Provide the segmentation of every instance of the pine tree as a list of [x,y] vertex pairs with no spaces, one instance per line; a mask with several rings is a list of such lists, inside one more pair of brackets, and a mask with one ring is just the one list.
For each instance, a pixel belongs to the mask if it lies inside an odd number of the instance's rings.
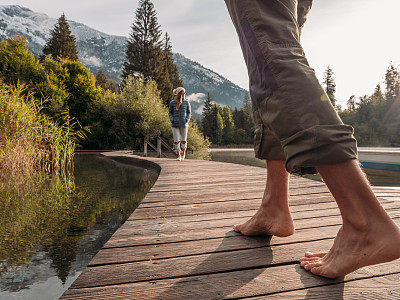
[[102,69],[96,74],[96,85],[99,86],[105,90],[108,88],[108,84],[107,79]]
[[158,84],[158,87],[161,92],[161,97],[163,100],[165,105],[168,105],[169,101],[173,98],[173,89],[177,87],[182,86],[183,88],[183,81],[181,80],[178,68],[173,59],[172,46],[171,48],[170,39],[167,32],[164,37],[162,49],[162,59],[157,62],[161,65],[157,68],[163,71],[158,73],[155,79]]
[[100,86],[101,88],[105,90],[109,90],[112,92],[116,93],[117,91],[116,87],[112,80],[108,80],[102,68],[96,75],[96,86]]
[[333,75],[333,70],[332,70],[329,65],[324,73],[324,80],[323,85],[325,86],[325,90],[333,106],[335,107],[336,100],[335,98],[336,86]]
[[355,101],[356,97],[355,95],[352,95],[347,102],[347,110],[351,112],[352,112],[356,110],[356,105]]
[[72,34],[68,23],[63,13],[56,24],[54,28],[51,32],[51,36],[47,42],[43,49],[43,56],[51,54],[55,60],[62,57],[64,58],[68,57],[70,60],[77,61],[78,59],[78,52],[76,46],[76,39]]
[[173,84],[171,78],[171,74],[169,64],[170,66],[169,57],[170,52],[172,56],[170,41],[167,33],[166,32],[164,39],[163,48],[161,52],[162,58],[157,62],[161,65],[159,67],[162,71],[157,74],[156,80],[158,84],[158,87],[161,92],[161,97],[165,105],[168,105],[170,100],[174,97],[173,92],[174,87],[178,87]]
[[392,64],[390,64],[386,71],[385,77],[386,91],[386,98],[389,103],[392,103],[400,93],[400,74],[398,69]]
[[234,123],[232,115],[232,111],[229,106],[224,106],[223,109],[223,113],[222,117],[224,125],[223,130],[223,144],[233,144],[234,142]]
[[[214,138],[213,142],[216,144],[221,145],[223,140],[223,135],[224,123],[221,115],[218,109],[218,107],[216,107],[215,124],[215,131]],[[218,104],[214,104],[215,106]]]
[[207,99],[204,104],[203,111],[202,115],[203,115],[202,123],[203,133],[205,137],[207,137],[211,138],[212,134],[213,134],[212,123],[212,100],[209,92],[208,95]]
[[179,70],[175,62],[174,63],[172,48],[170,41],[170,39],[168,33],[166,33],[164,39],[164,45],[163,49],[165,56],[165,61],[166,65],[169,75],[171,83],[174,88],[181,86],[183,87],[183,82],[180,76]]
[[373,103],[374,104],[379,106],[385,103],[385,98],[380,85],[379,83],[375,88],[373,95],[372,94],[371,99]]
[[252,110],[253,112],[252,105],[249,94],[248,92],[245,93],[244,102],[244,107],[243,105],[244,110],[250,114],[251,116],[252,114]]
[[135,77],[142,76],[145,78],[150,78],[155,80],[163,65],[160,61],[162,52],[160,39],[161,35],[161,31],[157,19],[153,3],[149,0],[140,0],[136,13],[135,21],[132,25],[132,30],[128,42],[126,53],[127,62],[124,62],[122,74],[123,79],[125,79],[130,75]]

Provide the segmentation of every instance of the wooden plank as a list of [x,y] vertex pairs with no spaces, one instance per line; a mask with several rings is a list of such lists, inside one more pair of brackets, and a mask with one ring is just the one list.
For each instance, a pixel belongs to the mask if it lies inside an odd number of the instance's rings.
[[[152,222],[151,225],[147,222],[142,226],[134,221],[129,222],[124,225],[116,236],[128,236],[132,234],[144,236],[158,234],[161,232],[166,235],[168,234],[175,235],[180,234],[185,232],[202,231],[206,229],[210,229],[217,228],[229,231],[233,225],[247,221],[254,212],[251,212],[248,217],[238,214],[239,217],[214,220],[211,222],[207,220],[205,221],[190,220],[189,218],[185,221],[179,220],[177,221],[165,219],[161,219],[165,222]],[[321,227],[321,219],[323,219],[323,226],[328,226],[341,224],[341,218],[339,210],[336,206],[328,209],[310,211],[306,216],[301,212],[293,212],[292,216],[295,223],[296,229],[303,229],[315,227]],[[400,212],[399,203],[388,203],[384,205],[384,207],[388,213],[393,215],[394,219]]]
[[[155,219],[150,225],[148,220],[135,220],[126,222],[120,232],[127,231],[143,234],[153,232],[161,232],[175,234],[191,230],[202,230],[212,228],[226,228],[227,230],[231,229],[234,224],[238,224],[248,220],[257,210],[252,211],[240,212],[232,212],[229,216],[226,214],[221,214],[219,218],[211,214],[198,216],[194,218],[191,216],[186,216],[180,217]],[[337,207],[332,207],[334,208],[313,211],[305,216],[303,214],[295,212],[292,215],[296,228],[301,229],[309,228],[317,226],[321,226],[321,219],[323,219],[324,226],[332,225],[341,223],[339,211]],[[394,212],[393,217],[397,217],[399,210],[399,203],[388,203],[383,205],[386,210],[391,214]],[[210,216],[211,220],[205,217]]]
[[[356,280],[376,278],[380,276],[397,277],[397,282],[400,275],[400,264],[391,263],[363,268],[346,276],[345,278],[329,279],[313,275],[303,269],[297,264],[278,266],[271,268],[264,268],[248,269],[226,273],[221,273],[189,277],[178,279],[154,280],[147,282],[140,282],[114,286],[77,289],[69,289],[61,299],[114,299],[119,297],[125,299],[236,299],[248,297],[272,295],[287,292],[326,286],[328,291],[330,286],[337,284],[347,285],[349,281],[356,283]],[[382,287],[385,291],[387,280],[374,287]],[[389,268],[391,272],[387,276]]]
[[[231,200],[236,200],[253,198],[261,199],[264,191],[264,187],[261,189],[252,188],[251,192],[248,188],[244,189],[226,190],[223,191],[215,189],[206,191],[199,194],[198,191],[183,193],[178,192],[174,193],[148,194],[141,204],[141,207],[146,206],[150,206],[150,203],[162,203],[167,201],[171,203],[175,202],[179,203],[183,203],[187,202],[191,203],[209,201],[215,201],[215,202],[228,199]],[[292,189],[289,193],[289,200],[293,205],[294,196],[303,196],[305,195],[313,197],[315,194],[320,195],[320,194],[331,195],[325,188],[309,187],[310,188],[298,189]],[[177,196],[179,193],[179,199]]]
[[[212,202],[188,204],[184,204],[176,206],[170,206],[167,202],[164,206],[150,207],[152,208],[140,207],[135,211],[135,219],[159,218],[164,217],[190,215],[194,215],[212,213],[219,213],[233,211],[241,211],[258,209],[260,205],[260,201],[246,200],[240,200],[236,201],[230,201]],[[323,209],[331,206],[335,202],[330,201],[318,204],[309,203],[300,208],[300,205],[290,207],[292,212],[301,210],[302,211],[309,211],[317,209]],[[322,196],[320,198],[327,197],[327,199],[332,199],[330,195]]]
[[[197,254],[202,254],[211,253],[217,249],[221,252],[263,247],[268,243],[269,245],[287,243],[291,240],[274,237],[272,242],[270,238],[266,236],[248,237],[240,235],[236,235],[230,237],[189,241],[183,241],[175,243],[170,243],[150,245],[143,246],[143,245],[119,248],[108,248],[105,246],[91,262],[89,266],[121,263],[168,258],[185,256],[191,256]],[[318,222],[314,219],[308,219],[303,221],[297,230],[316,228]],[[324,226],[338,226],[342,224],[339,216],[334,216],[324,219]],[[339,227],[333,229],[334,234]],[[164,234],[169,230],[163,229]],[[292,240],[292,243],[299,241]],[[317,228],[321,231],[321,226]],[[331,238],[335,236],[331,235]]]
[[368,278],[357,279],[345,282],[342,282],[302,289],[293,291],[278,293],[248,298],[241,298],[244,299],[254,299],[258,300],[265,299],[266,296],[272,300],[303,299],[318,299],[322,300],[343,299],[369,299],[373,300],[380,299],[391,299],[396,300],[400,299],[400,286],[398,280],[400,277],[400,273],[395,273],[393,274],[385,275]]
[[221,252],[217,249],[212,253],[166,259],[153,260],[130,263],[123,263],[92,267],[87,268],[80,276],[80,280],[72,285],[71,288],[82,288],[93,287],[101,285],[113,285],[144,281],[175,278],[234,271],[244,269],[264,268],[276,266],[283,264],[298,264],[298,260],[307,250],[324,249],[329,249],[332,243],[330,239],[317,241],[273,246],[267,246],[260,248]]
[[[118,232],[103,246],[106,248],[111,248],[144,245],[154,245],[168,243],[175,243],[185,241],[191,241],[220,238],[227,238],[240,235],[232,230],[231,227],[215,228],[182,232],[175,234],[166,234],[162,232],[146,235],[139,235],[131,234],[123,235]],[[327,238],[334,238],[340,227],[339,217],[337,217],[337,225],[328,225],[326,226],[320,222],[318,227],[312,226],[311,228],[297,229],[295,234],[289,237],[282,238],[273,236],[271,240],[271,245],[290,243],[297,243],[305,241]],[[396,217],[393,218],[397,220],[400,216],[398,211],[395,211]]]
[[[265,186],[265,179],[259,180],[213,180],[209,177],[209,181],[205,183],[205,182],[202,183],[195,180],[191,181],[184,181],[180,180],[167,184],[154,185],[149,194],[150,195],[162,192],[175,193],[184,191],[185,193],[191,191],[206,190],[209,188],[215,189],[221,187],[225,189],[243,189],[247,190],[252,189],[259,189],[264,190]],[[291,188],[291,190],[302,188],[313,188],[318,191],[322,191],[325,192],[329,190],[323,185],[317,185],[306,187],[298,185]],[[307,192],[303,192],[304,195]]]

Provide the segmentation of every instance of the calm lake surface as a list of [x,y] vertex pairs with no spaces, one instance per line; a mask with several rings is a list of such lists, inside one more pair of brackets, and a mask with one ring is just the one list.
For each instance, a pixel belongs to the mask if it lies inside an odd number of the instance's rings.
[[[212,160],[216,161],[232,163],[255,166],[261,167],[265,167],[265,161],[260,160],[254,157],[254,151],[251,149],[211,149],[210,154]],[[389,171],[382,175],[378,175],[372,170],[364,169],[367,176],[372,185],[377,186],[385,186],[400,187],[400,172]],[[318,175],[307,175],[306,177],[315,180],[322,180]]]
[[77,154],[74,159],[74,170],[72,176],[57,178],[45,176],[36,178],[25,178],[19,183],[14,180],[8,182],[3,179],[0,183],[0,196],[5,200],[0,202],[0,299],[58,299],[80,274],[93,257],[116,230],[120,227],[136,208],[158,178],[159,169],[151,165],[121,158],[117,161],[94,154]]

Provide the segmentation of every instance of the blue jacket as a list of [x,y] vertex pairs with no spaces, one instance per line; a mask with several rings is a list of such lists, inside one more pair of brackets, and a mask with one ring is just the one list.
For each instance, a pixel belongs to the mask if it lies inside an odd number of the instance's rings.
[[187,100],[183,99],[182,103],[179,108],[179,110],[176,109],[176,101],[175,99],[170,102],[169,107],[169,116],[171,123],[172,127],[187,127],[189,121],[191,117],[191,109],[190,104]]

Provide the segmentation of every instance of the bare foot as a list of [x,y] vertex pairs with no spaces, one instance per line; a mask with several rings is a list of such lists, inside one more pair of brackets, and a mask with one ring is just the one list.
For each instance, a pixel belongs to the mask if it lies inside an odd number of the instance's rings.
[[304,257],[300,259],[300,265],[314,274],[330,278],[335,278],[344,276],[362,267],[391,261],[400,258],[400,229],[394,223],[382,224],[376,229],[359,231],[349,228],[342,227],[339,231],[332,247],[328,253],[313,253],[307,252]]
[[273,235],[281,237],[291,236],[294,232],[294,224],[289,210],[288,199],[289,173],[286,172],[284,160],[267,160],[267,178],[266,185],[262,201],[261,207],[253,217],[245,223],[234,226],[234,230],[245,235]]
[[291,216],[289,211],[285,212],[281,212],[273,213],[273,212],[261,207],[254,216],[245,223],[234,226],[234,230],[248,236],[261,235],[273,235],[281,237],[291,236],[294,232],[294,224]]

